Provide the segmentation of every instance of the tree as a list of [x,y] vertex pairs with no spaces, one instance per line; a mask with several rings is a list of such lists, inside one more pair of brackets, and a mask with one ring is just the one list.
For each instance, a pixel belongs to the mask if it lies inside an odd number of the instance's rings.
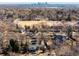
[[17,40],[15,40],[11,39],[9,43],[9,49],[11,49],[11,51],[16,52],[20,51],[19,50],[19,46]]
[[71,19],[70,14],[69,14],[66,20],[67,21],[71,21]]

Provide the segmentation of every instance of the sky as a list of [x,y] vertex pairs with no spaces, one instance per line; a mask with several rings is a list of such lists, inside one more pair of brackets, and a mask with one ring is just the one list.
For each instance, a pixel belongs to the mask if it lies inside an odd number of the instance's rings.
[[18,3],[16,4],[25,3],[31,3],[35,2],[35,3],[39,2],[43,2],[56,3],[74,3],[72,4],[77,3],[79,3],[79,0],[0,0],[0,4],[14,4]]

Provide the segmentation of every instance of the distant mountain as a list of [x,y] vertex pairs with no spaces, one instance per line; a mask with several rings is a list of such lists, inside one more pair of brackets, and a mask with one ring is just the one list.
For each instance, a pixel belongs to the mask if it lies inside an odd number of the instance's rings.
[[37,8],[41,7],[54,8],[79,8],[79,4],[54,4],[42,3],[34,3],[30,4],[0,4],[0,8],[32,8],[39,7]]

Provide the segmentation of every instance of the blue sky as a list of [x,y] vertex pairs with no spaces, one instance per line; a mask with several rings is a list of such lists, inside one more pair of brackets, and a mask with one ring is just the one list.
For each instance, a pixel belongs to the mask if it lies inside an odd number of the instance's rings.
[[[0,2],[0,4],[28,4],[35,3],[39,3],[37,2]],[[47,3],[54,4],[79,4],[79,2],[48,2]],[[45,3],[47,2],[40,2],[41,3]]]
[[47,2],[55,4],[55,3],[62,4],[60,3],[65,4],[69,4],[67,3],[75,4],[79,4],[79,0],[0,0],[0,4],[17,4],[24,3],[22,4],[28,3],[32,3],[43,2]]

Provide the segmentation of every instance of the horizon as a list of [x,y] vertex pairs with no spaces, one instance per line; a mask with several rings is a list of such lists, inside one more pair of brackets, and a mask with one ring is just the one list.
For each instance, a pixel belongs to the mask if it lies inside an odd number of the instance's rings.
[[79,2],[0,2],[0,4],[39,4],[37,3],[44,4],[79,4]]

